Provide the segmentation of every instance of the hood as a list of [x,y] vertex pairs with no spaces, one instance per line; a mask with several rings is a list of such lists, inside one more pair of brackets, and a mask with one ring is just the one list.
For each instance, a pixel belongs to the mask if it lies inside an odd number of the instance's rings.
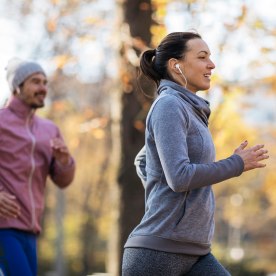
[[169,80],[161,80],[157,93],[162,94],[169,87],[178,92],[179,97],[180,97],[189,104],[196,113],[202,120],[208,127],[208,120],[211,113],[211,112],[208,101],[198,96],[194,93],[191,92],[180,85],[176,83]]

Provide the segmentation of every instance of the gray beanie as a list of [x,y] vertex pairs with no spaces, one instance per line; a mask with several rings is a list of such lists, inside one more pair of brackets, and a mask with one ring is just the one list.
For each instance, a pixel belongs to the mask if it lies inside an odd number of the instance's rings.
[[46,75],[43,69],[38,63],[31,61],[24,61],[15,57],[8,62],[7,68],[6,66],[7,74],[7,79],[11,92],[13,92],[30,76],[35,73],[41,73],[45,75],[46,77]]

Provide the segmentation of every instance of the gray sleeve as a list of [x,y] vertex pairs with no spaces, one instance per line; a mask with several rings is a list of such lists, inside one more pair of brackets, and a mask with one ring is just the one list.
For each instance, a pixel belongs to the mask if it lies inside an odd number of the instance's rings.
[[146,182],[147,178],[146,169],[146,147],[144,146],[138,153],[136,157],[135,156],[134,166],[135,164],[137,174],[141,180],[144,187],[145,187]]
[[171,189],[176,192],[181,192],[198,188],[214,184],[239,175],[243,172],[243,160],[237,155],[233,155],[226,159],[220,161],[207,164],[194,164],[190,163],[187,144],[186,140],[189,121],[188,115],[176,98],[172,97],[163,97],[155,106],[148,120],[148,130],[155,142],[158,154],[166,180]]

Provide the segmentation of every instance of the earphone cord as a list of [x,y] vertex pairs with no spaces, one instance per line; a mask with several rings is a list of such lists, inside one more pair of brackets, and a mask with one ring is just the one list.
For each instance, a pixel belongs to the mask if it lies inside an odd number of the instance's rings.
[[185,86],[183,87],[187,88],[187,80],[185,76],[180,69],[180,72],[183,77],[185,81]]

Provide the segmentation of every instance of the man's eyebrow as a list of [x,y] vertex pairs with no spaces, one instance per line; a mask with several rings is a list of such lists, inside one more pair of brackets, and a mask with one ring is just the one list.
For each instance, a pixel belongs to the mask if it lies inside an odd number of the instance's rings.
[[210,54],[208,51],[202,50],[198,52],[198,54],[203,53],[208,54],[206,55]]
[[[39,77],[32,77],[31,79],[36,81],[41,80]],[[45,81],[44,79],[43,81]],[[46,81],[47,81],[47,80],[46,79]]]

